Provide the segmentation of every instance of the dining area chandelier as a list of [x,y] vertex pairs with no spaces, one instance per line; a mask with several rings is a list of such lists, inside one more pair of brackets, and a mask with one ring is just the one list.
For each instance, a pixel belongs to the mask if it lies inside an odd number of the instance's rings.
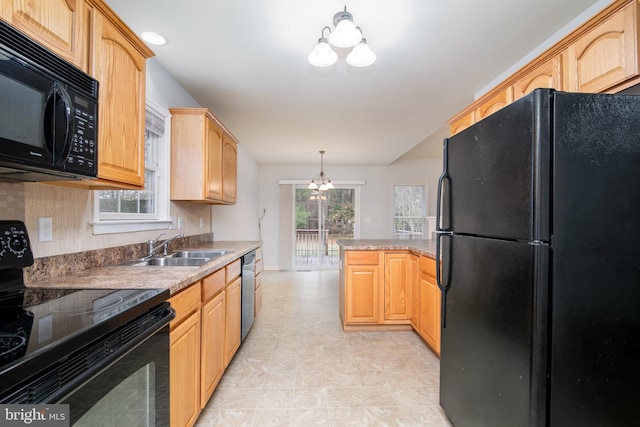
[[[338,55],[331,47],[346,49],[352,48],[351,52],[347,55],[346,60],[348,64],[354,67],[366,67],[373,64],[376,60],[376,55],[369,47],[360,27],[356,26],[353,21],[353,15],[347,11],[346,5],[344,11],[340,11],[335,14],[333,18],[334,29],[328,26],[323,27],[321,31],[321,35],[315,48],[308,56],[308,61],[313,65],[317,67],[328,67],[335,64],[338,59]],[[325,31],[328,31],[328,37],[325,37]]]
[[330,189],[334,188],[330,178],[324,173],[323,168],[323,156],[325,152],[324,150],[320,150],[319,152],[321,156],[321,166],[319,174],[314,178],[310,182],[307,188],[312,191],[312,198],[317,195],[317,198],[323,198],[323,193]]

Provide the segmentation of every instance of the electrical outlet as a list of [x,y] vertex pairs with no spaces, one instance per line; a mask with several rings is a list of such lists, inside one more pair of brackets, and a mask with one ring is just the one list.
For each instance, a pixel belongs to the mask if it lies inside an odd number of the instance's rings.
[[39,217],[38,220],[38,242],[48,242],[53,240],[52,219],[51,217]]

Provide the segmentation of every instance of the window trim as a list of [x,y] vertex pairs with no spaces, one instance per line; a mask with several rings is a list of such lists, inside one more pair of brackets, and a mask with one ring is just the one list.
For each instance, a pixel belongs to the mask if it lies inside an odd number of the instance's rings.
[[161,139],[159,157],[157,184],[157,219],[145,219],[143,214],[136,219],[100,219],[98,190],[93,191],[93,221],[88,222],[93,228],[93,235],[169,229],[175,222],[170,217],[170,196],[169,192],[170,184],[170,151],[171,117],[170,111],[152,99],[147,98],[145,107],[145,111],[149,109],[159,116],[164,117],[165,125],[165,132]]
[[[422,181],[395,181],[391,183],[391,221],[390,225],[391,229],[390,231],[391,239],[398,240],[403,240],[396,238],[395,227],[396,216],[395,215],[395,186],[424,186],[424,218],[425,222],[423,235],[420,239],[427,239],[429,231],[428,230],[428,201],[429,191],[428,182]],[[417,218],[415,217],[406,217],[409,218]]]

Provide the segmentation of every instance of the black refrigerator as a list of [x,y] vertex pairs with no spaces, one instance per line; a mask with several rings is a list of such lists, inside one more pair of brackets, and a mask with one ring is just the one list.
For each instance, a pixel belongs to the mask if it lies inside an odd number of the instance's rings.
[[591,427],[640,426],[640,284],[640,96],[569,93],[540,88],[444,142],[444,166],[438,189],[437,277],[443,304],[440,371],[440,404],[455,427]]

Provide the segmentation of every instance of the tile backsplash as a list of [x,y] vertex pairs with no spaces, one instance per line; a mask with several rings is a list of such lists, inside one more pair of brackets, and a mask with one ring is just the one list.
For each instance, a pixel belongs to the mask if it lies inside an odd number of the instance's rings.
[[25,221],[25,189],[23,183],[0,183],[0,220],[18,220]]

